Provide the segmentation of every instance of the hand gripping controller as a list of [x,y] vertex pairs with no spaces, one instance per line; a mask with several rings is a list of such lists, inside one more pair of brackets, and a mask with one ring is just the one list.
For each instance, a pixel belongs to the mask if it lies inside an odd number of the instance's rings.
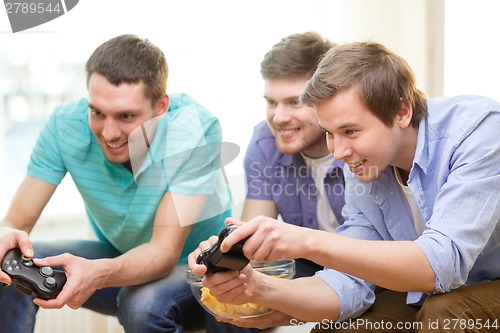
[[18,290],[28,295],[33,295],[36,297],[44,299],[51,299],[57,297],[66,282],[66,277],[64,272],[60,270],[55,270],[48,266],[39,267],[35,265],[32,259],[24,257],[20,249],[16,248],[8,251],[5,256],[2,263],[2,271],[9,275]]
[[233,246],[230,250],[223,254],[220,249],[220,245],[229,234],[237,228],[237,226],[229,225],[220,232],[218,240],[213,246],[203,251],[198,255],[197,262],[199,264],[204,264],[207,268],[207,274],[230,270],[241,270],[251,261],[243,255],[242,247],[247,238],[241,240]]

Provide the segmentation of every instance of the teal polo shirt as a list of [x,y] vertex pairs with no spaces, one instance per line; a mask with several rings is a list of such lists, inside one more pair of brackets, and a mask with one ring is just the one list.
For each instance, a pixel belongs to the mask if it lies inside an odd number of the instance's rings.
[[[170,192],[174,195],[207,195],[209,201],[201,211],[200,218],[195,222],[185,243],[179,263],[185,263],[189,253],[196,249],[200,242],[217,233],[223,227],[225,218],[230,215],[231,199],[229,188],[224,179],[219,159],[222,133],[218,119],[202,106],[185,94],[170,95],[170,108],[164,116],[153,119],[137,129],[130,135],[129,144],[133,173],[119,163],[109,162],[88,124],[88,99],[84,98],[56,107],[40,134],[33,150],[28,167],[28,175],[55,185],[59,184],[65,175],[69,173],[82,197],[90,224],[99,239],[107,241],[122,253],[149,241],[151,237],[157,206],[166,192]],[[142,139],[145,133],[147,140]]]

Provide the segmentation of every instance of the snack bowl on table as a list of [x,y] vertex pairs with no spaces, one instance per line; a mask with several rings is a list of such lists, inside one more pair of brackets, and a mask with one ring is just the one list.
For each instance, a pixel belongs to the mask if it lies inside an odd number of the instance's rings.
[[[254,303],[248,303],[237,305],[219,302],[215,297],[211,295],[209,290],[202,285],[203,276],[197,276],[187,269],[187,280],[196,299],[206,311],[215,316],[225,318],[249,318],[256,317],[271,313],[273,309]],[[279,260],[271,263],[252,261],[250,263],[253,269],[262,273],[279,278],[292,279],[295,274],[295,260]]]

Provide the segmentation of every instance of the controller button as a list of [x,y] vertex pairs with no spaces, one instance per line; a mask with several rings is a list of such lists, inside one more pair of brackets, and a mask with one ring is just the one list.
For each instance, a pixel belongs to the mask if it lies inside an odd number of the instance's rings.
[[13,267],[12,266],[8,266],[6,267],[7,271],[13,271]]
[[15,265],[14,268],[15,270],[19,270],[22,268],[18,265]]
[[18,261],[14,259],[15,260],[12,260],[11,264],[13,265],[17,265],[18,263]]
[[57,283],[56,282],[55,278],[51,277],[49,277],[45,279],[44,284],[47,288],[52,289],[55,287]]
[[54,272],[52,268],[48,266],[45,266],[40,268],[40,274],[45,277],[50,277],[54,275]]

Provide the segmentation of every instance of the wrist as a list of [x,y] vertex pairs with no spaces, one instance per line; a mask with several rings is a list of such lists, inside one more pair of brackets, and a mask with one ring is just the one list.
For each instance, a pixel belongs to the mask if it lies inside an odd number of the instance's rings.
[[275,277],[269,276],[259,272],[253,272],[252,279],[251,283],[248,284],[248,290],[250,297],[250,302],[262,305],[267,305],[268,300],[268,296],[272,291],[273,285],[272,281],[278,279]]
[[318,249],[321,249],[321,247],[318,248],[318,240],[321,238],[317,236],[318,230],[308,229],[310,228],[305,228],[302,239],[301,248],[302,258],[314,261],[318,254]]
[[97,289],[101,289],[109,287],[114,287],[121,286],[117,278],[117,277],[121,271],[120,264],[118,260],[114,259],[109,259],[98,259],[94,261],[97,265],[97,270],[95,274],[96,279],[96,283]]

